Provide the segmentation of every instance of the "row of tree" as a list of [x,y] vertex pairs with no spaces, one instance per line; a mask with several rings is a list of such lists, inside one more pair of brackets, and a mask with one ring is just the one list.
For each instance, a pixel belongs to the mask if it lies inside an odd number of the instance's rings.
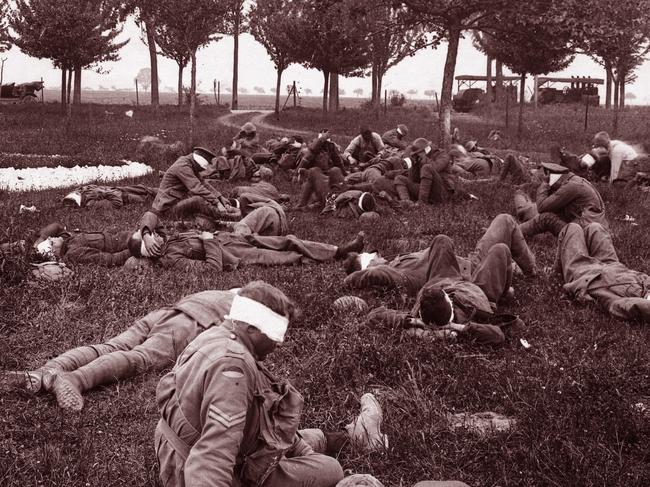
[[[234,37],[232,108],[237,108],[238,60],[238,41],[240,33],[249,32],[266,48],[276,68],[276,112],[279,108],[283,72],[294,62],[319,70],[323,75],[323,112],[337,110],[339,102],[339,76],[370,76],[372,81],[371,102],[381,104],[382,82],[387,70],[418,50],[447,41],[447,50],[440,100],[440,125],[443,142],[449,143],[452,89],[460,38],[471,32],[476,44],[488,57],[487,76],[492,78],[492,63],[496,60],[497,100],[501,97],[499,80],[504,66],[521,76],[520,90],[524,93],[526,76],[551,73],[565,68],[577,53],[586,53],[602,65],[607,76],[606,106],[610,107],[612,88],[615,108],[624,102],[626,84],[633,80],[635,70],[643,61],[649,49],[650,25],[650,0],[590,0],[530,0],[524,3],[505,0],[280,0],[257,0],[253,3],[236,0],[42,0],[16,0],[14,7],[0,6],[0,46],[9,39],[29,55],[51,59],[62,72],[62,87],[74,76],[74,100],[78,98],[82,69],[101,68],[101,63],[117,59],[118,51],[125,43],[116,41],[126,17],[133,16],[142,29],[142,37],[149,47],[151,56],[152,104],[158,105],[157,54],[175,60],[179,67],[178,92],[182,104],[182,72],[189,62],[191,68],[191,115],[194,111],[196,84],[196,51],[226,34]],[[70,98],[62,93],[62,103]]]

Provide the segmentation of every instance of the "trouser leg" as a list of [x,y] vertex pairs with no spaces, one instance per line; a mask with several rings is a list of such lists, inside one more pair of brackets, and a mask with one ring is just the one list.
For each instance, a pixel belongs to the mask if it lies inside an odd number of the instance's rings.
[[[151,370],[160,370],[173,364],[177,357],[191,340],[199,333],[200,328],[196,322],[186,315],[180,312],[172,310],[159,310],[165,313],[152,318],[163,320],[159,322],[151,321],[152,325],[149,334],[144,341],[130,348],[120,349],[102,356],[66,375],[68,380],[78,386],[80,391],[89,390],[99,385],[109,383]],[[119,335],[116,341],[123,339]]]
[[549,232],[556,236],[557,236],[567,223],[554,213],[546,212],[537,215],[531,219],[519,225],[521,232],[526,239],[542,233]]
[[410,201],[411,199],[409,192],[408,186],[410,182],[407,176],[395,176],[395,189],[401,201]]
[[420,202],[441,203],[449,199],[442,179],[438,172],[434,168],[429,165],[425,165],[421,170],[422,179],[419,187],[418,198]]
[[252,235],[246,238],[247,242],[253,245],[259,249],[288,252],[296,252],[310,259],[318,261],[329,261],[334,259],[337,253],[338,247],[330,244],[299,239],[295,235],[279,236],[264,236]]
[[591,265],[600,263],[597,259],[591,257],[589,251],[585,237],[585,232],[580,225],[573,223],[568,223],[560,233],[558,237],[558,254],[561,264],[563,278],[565,283],[573,281],[580,277],[585,266]]
[[489,300],[495,303],[499,301],[511,285],[512,279],[512,265],[510,249],[505,243],[499,243],[492,246],[472,274],[472,281],[483,290]]
[[316,453],[312,453],[307,455],[290,458],[283,458],[271,474],[262,485],[264,487],[333,487],[345,476],[341,466],[337,460],[328,456]]
[[261,207],[255,209],[234,225],[234,232],[245,235],[252,233],[255,233],[261,235],[280,235],[280,223],[277,211],[269,207]]
[[503,243],[507,245],[511,251],[512,257],[517,263],[524,273],[529,275],[535,273],[535,257],[528,246],[519,226],[513,217],[507,214],[500,214],[495,217],[486,231],[477,244],[474,251],[470,253],[469,258],[475,267],[485,258],[492,247],[499,243]]
[[137,321],[130,327],[122,333],[102,344],[78,347],[68,351],[50,360],[44,364],[42,368],[60,370],[68,372],[73,371],[95,360],[99,357],[120,350],[128,350],[143,342],[148,335],[153,321],[146,319],[154,313],[151,313],[146,317]]
[[584,235],[589,254],[592,257],[597,259],[603,263],[615,263],[619,261],[616,251],[612,242],[611,235],[599,223],[590,223],[584,230]]
[[427,270],[426,279],[427,281],[434,277],[442,278],[445,277],[458,277],[461,275],[459,266],[454,251],[454,246],[452,241],[447,235],[438,235],[433,240],[428,253]]

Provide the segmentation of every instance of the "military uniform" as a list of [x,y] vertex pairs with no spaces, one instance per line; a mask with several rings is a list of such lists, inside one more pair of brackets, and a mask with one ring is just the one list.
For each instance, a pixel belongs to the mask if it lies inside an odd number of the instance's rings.
[[84,185],[75,190],[81,197],[79,206],[92,209],[107,208],[120,208],[126,204],[143,202],[150,198],[156,197],[157,189],[141,185],[133,185],[129,186],[113,187],[94,185]]
[[163,486],[202,486],[219,487],[244,486],[287,487],[296,486],[331,487],[343,478],[343,472],[338,462],[333,458],[317,453],[302,439],[298,429],[304,398],[287,382],[276,379],[255,357],[249,340],[245,334],[235,330],[226,322],[223,326],[214,328],[203,334],[182,353],[173,370],[161,379],[156,394],[161,417],[155,432],[155,447],[160,465],[160,475]]
[[193,294],[185,297],[171,307],[165,307],[152,312],[137,321],[125,331],[105,343],[75,348],[47,362],[40,368],[66,372],[65,377],[76,385],[81,392],[103,384],[112,382],[151,370],[161,370],[173,364],[177,357],[190,342],[209,327],[220,324],[230,308],[234,296],[234,292],[210,290]]
[[403,140],[405,136],[399,132],[397,128],[386,131],[382,136],[382,141],[385,145],[401,150],[405,150],[408,144]]
[[524,200],[517,203],[518,209],[518,214],[527,213],[534,216],[521,224],[522,233],[527,237],[533,236],[547,230],[544,224],[543,217],[544,213],[551,213],[556,215],[564,222],[577,222],[584,226],[595,221],[608,229],[608,224],[605,214],[605,206],[601,196],[595,187],[587,180],[568,171],[552,186],[547,181],[540,185],[537,191],[537,197],[535,206],[525,195]]
[[345,279],[345,283],[354,287],[387,286],[403,287],[411,294],[416,294],[424,284],[435,276],[444,277],[461,277],[467,281],[471,281],[481,288],[490,301],[496,302],[510,285],[511,275],[511,258],[514,258],[525,274],[535,274],[535,258],[526,243],[513,216],[502,214],[494,218],[484,235],[477,244],[474,251],[466,258],[455,256],[453,260],[449,257],[449,247],[453,245],[448,237],[441,235],[435,237],[430,247],[417,252],[399,255],[388,264],[372,265],[365,269],[351,273]]
[[[193,159],[192,153],[178,158],[165,172],[150,211],[159,216],[163,215],[178,203],[190,196],[197,197],[188,204],[187,211],[200,208],[201,213],[215,214],[213,216],[220,216],[216,209],[222,198],[218,192],[205,183],[200,173],[202,169]],[[143,224],[140,229],[143,230]]]
[[560,269],[565,283],[563,287],[565,291],[579,301],[596,301],[613,316],[620,319],[650,321],[650,275],[630,269],[619,261],[609,233],[599,223],[592,223],[583,228],[575,223],[568,223],[560,233],[558,239],[558,254]]
[[370,140],[365,140],[361,134],[354,137],[344,151],[343,154],[344,159],[350,156],[352,157],[360,163],[366,163],[372,159],[385,149],[385,146],[380,135],[374,132],[373,131]]
[[449,156],[445,151],[432,149],[428,155],[423,152],[415,153],[412,145],[405,150],[404,158],[410,158],[412,163],[407,176],[401,175],[395,177],[395,186],[401,200],[413,200],[425,203],[437,203],[450,200],[456,191],[456,182],[457,178],[451,171],[452,163]]
[[130,256],[127,244],[132,232],[128,231],[110,232],[92,232],[66,231],[62,225],[55,223],[41,229],[37,242],[42,241],[49,237],[63,237],[63,245],[60,252],[60,256],[63,261],[70,264],[93,264],[108,267],[122,266]]

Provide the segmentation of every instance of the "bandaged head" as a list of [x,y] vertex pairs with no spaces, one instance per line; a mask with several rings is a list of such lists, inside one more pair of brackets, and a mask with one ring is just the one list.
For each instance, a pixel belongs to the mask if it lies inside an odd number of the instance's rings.
[[236,295],[233,300],[229,313],[226,318],[236,321],[240,321],[256,328],[270,339],[278,343],[282,343],[289,324],[289,319],[277,313],[268,307],[252,299],[238,295]]
[[73,191],[67,195],[63,198],[64,202],[72,202],[76,204],[77,206],[81,206],[81,195],[78,191]]

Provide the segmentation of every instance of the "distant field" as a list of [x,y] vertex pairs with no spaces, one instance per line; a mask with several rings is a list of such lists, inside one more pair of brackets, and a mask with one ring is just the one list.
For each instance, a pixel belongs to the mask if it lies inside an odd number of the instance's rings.
[[[82,90],[82,102],[87,103],[110,104],[136,104],[136,91],[114,91]],[[275,104],[275,94],[245,94],[239,93],[239,109],[273,109]],[[299,104],[304,107],[314,108],[322,106],[322,96],[305,96],[299,97]],[[362,97],[340,97],[341,105],[347,108],[355,108],[368,98]],[[163,104],[177,104],[177,93],[161,92],[159,101]],[[60,101],[60,90],[44,89],[44,102]],[[200,93],[201,103],[216,104],[214,93]],[[139,104],[150,104],[150,92],[139,92]],[[220,103],[231,103],[231,94],[222,93],[220,97]],[[281,98],[281,106],[285,103],[287,96],[283,94]],[[292,98],[287,101],[287,106],[293,106]]]

